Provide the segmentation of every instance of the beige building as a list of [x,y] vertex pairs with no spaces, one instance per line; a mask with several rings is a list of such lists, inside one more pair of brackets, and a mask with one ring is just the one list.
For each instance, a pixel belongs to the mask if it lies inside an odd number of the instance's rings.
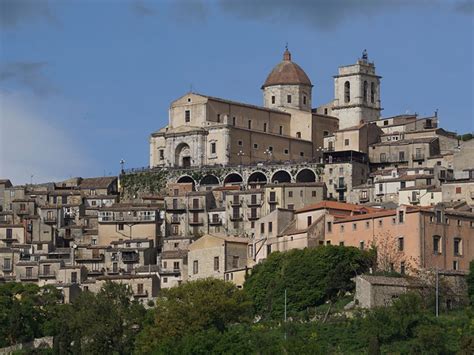
[[[239,271],[243,268],[247,267],[247,257],[248,239],[244,238],[227,237],[212,235],[205,235],[189,246],[188,259],[188,278],[190,281],[198,279],[212,277],[225,280],[225,274],[233,275],[230,271]],[[229,281],[236,283],[238,286],[242,286],[242,278],[240,277]]]
[[175,250],[163,251],[160,256],[160,263],[159,272],[161,288],[167,288],[174,287],[180,285],[184,281],[185,283],[188,279],[188,251],[186,250],[177,249]]
[[463,180],[457,180],[445,182],[441,187],[442,191],[442,202],[448,202],[465,201],[469,206],[474,206],[474,179],[467,179]]
[[323,146],[323,137],[330,134],[337,129],[337,118],[312,111],[312,83],[305,73],[291,58],[290,52],[286,50],[281,61],[270,73],[262,86],[264,101],[264,107],[251,105],[194,93],[188,93],[172,103],[169,112],[169,125],[150,135],[150,167],[193,167],[207,165],[232,165],[274,161],[304,161],[314,159],[318,152],[316,148]]
[[121,204],[123,203],[107,207],[101,208],[98,213],[98,245],[109,245],[111,242],[126,239],[140,239],[145,238],[153,241],[155,245],[161,245],[161,231],[160,227],[162,220],[157,206],[145,204]]
[[432,186],[421,185],[423,186],[415,186],[403,188],[398,191],[399,196],[398,200],[400,205],[404,204],[407,205],[432,206],[442,202],[442,191],[441,187]]
[[248,189],[250,190],[234,191],[229,191],[226,195],[225,199],[226,217],[226,234],[229,235],[250,237],[254,232],[256,221],[263,216],[262,206],[263,206],[263,189]]

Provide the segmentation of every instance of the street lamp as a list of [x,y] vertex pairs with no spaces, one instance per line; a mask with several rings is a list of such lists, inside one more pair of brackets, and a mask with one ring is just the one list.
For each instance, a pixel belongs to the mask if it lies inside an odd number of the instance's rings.
[[242,161],[243,157],[245,154],[241,149],[237,154],[238,157],[240,157],[240,166],[242,166]]
[[264,152],[264,153],[268,158],[269,161],[273,160],[272,159],[272,150],[268,149],[267,148]]

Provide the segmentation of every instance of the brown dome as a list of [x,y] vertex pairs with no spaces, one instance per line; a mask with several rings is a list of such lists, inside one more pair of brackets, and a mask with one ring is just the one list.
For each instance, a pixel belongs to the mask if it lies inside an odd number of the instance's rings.
[[269,86],[278,85],[303,85],[312,86],[311,82],[307,75],[300,66],[295,63],[291,61],[291,53],[286,49],[283,55],[283,61],[276,65],[267,78],[265,82],[262,87],[262,89]]

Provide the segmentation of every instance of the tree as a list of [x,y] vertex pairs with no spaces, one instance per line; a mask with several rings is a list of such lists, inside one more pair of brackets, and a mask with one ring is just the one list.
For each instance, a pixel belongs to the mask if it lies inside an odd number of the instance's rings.
[[141,327],[146,312],[143,306],[137,302],[131,300],[132,294],[126,285],[111,282],[107,282],[96,295],[87,291],[82,293],[73,303],[62,309],[61,317],[62,323],[55,340],[55,351],[61,353],[69,352],[82,353],[109,353],[128,354],[133,350],[134,340]]
[[244,292],[231,283],[216,279],[210,278],[184,283],[179,286],[162,291],[161,296],[157,299],[154,314],[154,321],[145,327],[137,339],[137,348],[139,353],[149,353],[158,347],[167,339],[177,339],[189,334],[195,334],[199,331],[213,329],[219,332],[225,331],[230,324],[251,321],[251,305]]
[[354,284],[351,279],[356,276],[368,270],[372,263],[372,259],[369,253],[352,247],[325,246],[316,248],[289,251],[284,253],[277,252],[273,253],[264,261],[255,267],[245,283],[244,288],[253,301],[256,314],[264,318],[282,319],[284,311],[284,295],[286,289],[288,314],[294,316],[306,311],[310,307],[318,306],[329,300],[333,300],[343,293],[353,290]]
[[0,285],[0,346],[6,346],[18,343],[29,341],[35,338],[53,334],[55,328],[54,324],[56,317],[55,315],[62,297],[60,292],[55,288],[50,286],[40,287],[34,284],[24,284],[12,282]]
[[474,306],[474,260],[473,260],[470,262],[469,273],[467,277],[468,291],[468,293],[470,300],[471,305]]
[[409,258],[401,248],[399,239],[391,234],[390,232],[382,232],[373,237],[372,246],[376,253],[376,271],[380,271],[384,273],[395,273],[395,268],[401,269],[402,262],[404,265],[404,273],[413,270],[413,265],[417,262],[411,258]]

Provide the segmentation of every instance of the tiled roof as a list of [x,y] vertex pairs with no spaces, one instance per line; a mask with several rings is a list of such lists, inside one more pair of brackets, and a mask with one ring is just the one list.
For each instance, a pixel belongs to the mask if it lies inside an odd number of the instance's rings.
[[287,49],[284,54],[283,61],[276,65],[270,73],[266,79],[265,83],[263,84],[262,89],[268,86],[279,85],[301,85],[312,86],[310,79],[301,67],[295,63],[291,61],[291,55]]
[[400,140],[392,141],[381,142],[373,144],[370,145],[373,146],[386,146],[397,145],[395,146],[402,145],[415,144],[419,143],[422,144],[422,143],[426,144],[431,143],[438,139],[438,137],[423,137],[421,138],[417,138]]
[[161,254],[161,259],[180,259],[185,257],[188,255],[188,251],[179,249],[180,250],[163,251]]
[[107,188],[118,179],[114,176],[111,177],[101,177],[89,178],[85,178],[80,182],[79,187],[81,189],[92,189],[96,188],[101,189],[105,189]]
[[324,209],[331,209],[349,211],[358,212],[362,212],[366,211],[369,212],[375,209],[372,208],[354,204],[340,202],[332,201],[324,201],[308,206],[307,206],[296,211],[295,213],[301,213],[315,210]]

